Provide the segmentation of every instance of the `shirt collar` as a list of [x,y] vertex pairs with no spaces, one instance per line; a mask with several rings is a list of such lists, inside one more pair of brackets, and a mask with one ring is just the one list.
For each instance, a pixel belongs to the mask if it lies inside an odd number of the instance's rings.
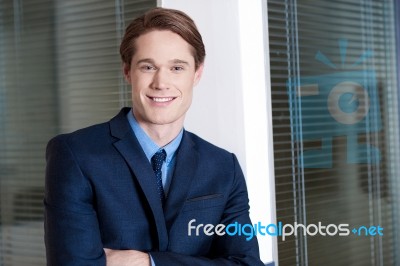
[[183,128],[179,133],[176,138],[163,147],[159,147],[145,132],[140,126],[134,116],[132,110],[127,114],[127,118],[131,127],[143,150],[148,160],[150,161],[152,156],[160,149],[164,149],[166,152],[166,163],[169,164],[175,155],[176,151],[180,144],[183,134]]

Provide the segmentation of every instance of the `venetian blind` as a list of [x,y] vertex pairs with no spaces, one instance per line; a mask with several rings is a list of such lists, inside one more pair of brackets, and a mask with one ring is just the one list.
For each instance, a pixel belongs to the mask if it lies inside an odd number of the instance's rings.
[[387,0],[374,1],[366,0],[268,0],[268,14],[271,74],[277,220],[285,224],[301,223],[307,225],[349,224],[349,230],[363,226],[380,226],[384,228],[384,237],[359,236],[350,231],[350,236],[303,236],[300,230],[300,235],[278,240],[279,265],[393,265],[398,262],[399,233],[395,226],[399,223],[399,144],[398,90],[397,85],[395,30],[393,1]]
[[121,106],[128,105],[130,101],[129,90],[123,82],[118,51],[120,40],[126,25],[130,20],[156,4],[155,0],[80,0],[62,1],[40,0],[36,1],[22,0],[0,0],[0,265],[45,265],[45,255],[43,235],[43,208],[42,203],[44,187],[45,149],[48,140],[57,134],[70,131],[102,121],[106,121],[116,114]]

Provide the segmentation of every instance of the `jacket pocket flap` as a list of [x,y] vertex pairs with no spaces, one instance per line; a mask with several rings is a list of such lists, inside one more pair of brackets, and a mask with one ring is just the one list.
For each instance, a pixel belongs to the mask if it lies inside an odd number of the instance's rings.
[[224,204],[224,199],[223,194],[208,194],[210,195],[206,195],[192,198],[186,200],[183,210],[184,211],[196,210],[201,209],[218,206]]

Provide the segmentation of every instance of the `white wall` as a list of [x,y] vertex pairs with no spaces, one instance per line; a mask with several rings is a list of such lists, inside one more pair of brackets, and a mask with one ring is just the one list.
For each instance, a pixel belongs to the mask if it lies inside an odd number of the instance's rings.
[[[206,48],[206,54],[205,67],[202,79],[200,83],[195,89],[193,102],[186,119],[185,127],[195,132],[201,133],[201,136],[209,141],[224,147],[230,150],[234,150],[241,161],[245,162],[244,149],[243,104],[241,86],[240,68],[234,66],[240,65],[239,48],[239,38],[237,30],[222,30],[232,28],[237,29],[238,25],[237,16],[237,11],[234,7],[235,1],[201,1],[167,0],[162,2],[164,7],[176,8],[184,11],[190,15],[195,21],[202,35]],[[220,10],[225,9],[230,12],[230,16],[221,15]]]
[[[272,128],[271,117],[268,48],[267,28],[263,17],[266,12],[261,0],[246,1],[245,0],[160,0],[159,6],[178,9],[184,11],[194,19],[203,37],[207,53],[203,78],[196,88],[192,106],[186,119],[185,128],[196,133],[207,140],[236,154],[245,174],[249,192],[250,204],[250,214],[253,223],[261,222],[265,225],[275,222],[275,203],[272,144]],[[273,261],[277,262],[277,239],[269,236],[259,236],[260,252],[262,260],[267,263]]]

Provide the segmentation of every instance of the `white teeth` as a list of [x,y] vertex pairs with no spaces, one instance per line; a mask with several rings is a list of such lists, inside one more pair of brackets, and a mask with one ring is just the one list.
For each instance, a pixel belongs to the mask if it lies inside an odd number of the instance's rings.
[[173,100],[173,98],[172,97],[166,98],[157,98],[153,97],[152,100],[156,102],[167,102]]

